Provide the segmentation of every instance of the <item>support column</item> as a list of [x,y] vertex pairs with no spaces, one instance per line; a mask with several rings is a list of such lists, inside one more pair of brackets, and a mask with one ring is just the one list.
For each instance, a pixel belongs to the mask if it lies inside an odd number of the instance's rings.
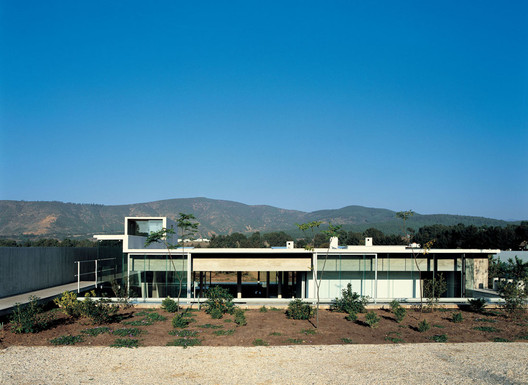
[[305,272],[301,272],[301,278],[300,282],[301,286],[301,297],[302,299],[306,298],[306,281],[307,273]]
[[189,253],[187,253],[187,298],[191,298],[192,292],[192,286],[191,288],[192,282],[192,271],[191,267],[192,263],[191,258],[191,254]]
[[237,272],[237,298],[242,298],[242,272],[238,271],[240,272]]
[[200,288],[199,289],[199,297],[200,299],[203,298],[203,294],[204,276],[203,276],[204,274],[201,270],[199,273]]
[[377,301],[378,281],[378,256],[379,255],[375,254],[375,278],[374,297],[374,302],[376,305]]
[[270,281],[270,273],[268,270],[266,273],[267,286],[266,284],[266,298],[269,298],[270,297],[269,293]]
[[278,298],[282,298],[282,294],[283,276],[283,272],[277,272],[278,278],[277,280],[278,284]]

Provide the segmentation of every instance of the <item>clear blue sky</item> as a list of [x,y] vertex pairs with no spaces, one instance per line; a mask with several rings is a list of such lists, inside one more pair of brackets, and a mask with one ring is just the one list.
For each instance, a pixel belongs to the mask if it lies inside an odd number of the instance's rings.
[[201,196],[308,211],[354,205],[433,213],[475,215],[506,219],[528,219],[528,1],[375,1],[291,1],[187,2],[167,1],[1,1],[0,11],[0,200],[55,200],[80,203],[125,204],[173,198]]

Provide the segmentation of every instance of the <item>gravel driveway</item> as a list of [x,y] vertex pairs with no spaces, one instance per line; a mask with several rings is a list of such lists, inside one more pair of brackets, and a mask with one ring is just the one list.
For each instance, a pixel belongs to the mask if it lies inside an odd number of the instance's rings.
[[146,347],[135,349],[99,347],[10,347],[0,351],[0,384],[147,384],[170,383],[205,384],[347,384],[351,383],[436,384],[528,384],[528,343],[470,343],[450,344],[430,344],[299,346],[261,347],[193,347],[185,349],[177,347]]

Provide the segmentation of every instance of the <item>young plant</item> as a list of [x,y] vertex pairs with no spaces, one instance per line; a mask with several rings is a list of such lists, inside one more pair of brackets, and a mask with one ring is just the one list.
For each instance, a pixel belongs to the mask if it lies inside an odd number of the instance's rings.
[[475,299],[471,299],[468,301],[469,305],[470,311],[477,313],[483,313],[485,309],[486,305],[486,300],[483,298],[477,298]]
[[187,338],[186,337],[182,338],[176,339],[167,343],[167,346],[179,346],[185,348],[189,347],[190,346],[194,346],[201,345],[201,340],[197,338]]
[[122,338],[124,339],[116,339],[113,344],[109,345],[112,347],[119,348],[124,348],[122,347],[129,348],[137,348],[139,345],[139,341],[140,340],[136,339]]
[[251,343],[255,346],[268,346],[269,344],[265,341],[261,339],[256,339]]
[[119,309],[119,306],[115,304],[111,304],[108,300],[102,299],[95,301],[91,298],[89,293],[87,293],[84,300],[82,304],[81,312],[84,317],[90,318],[93,324],[104,324],[112,322],[113,319]]
[[430,324],[424,318],[418,325],[418,331],[421,332],[425,332],[429,330],[430,328]]
[[350,314],[352,313],[356,314],[365,312],[365,306],[368,302],[368,298],[360,296],[357,292],[352,292],[352,287],[350,283],[347,283],[347,288],[342,290],[342,294],[341,298],[336,298],[332,306],[333,310]]
[[459,323],[463,321],[463,316],[461,312],[456,312],[452,314],[451,321],[454,323]]
[[66,336],[61,336],[50,340],[51,345],[73,345],[79,342],[83,342],[83,338],[84,337],[80,336],[64,335]]
[[179,313],[175,315],[171,322],[174,329],[175,328],[187,328],[190,322],[189,318],[184,316],[182,313]]
[[397,306],[393,311],[395,318],[398,323],[401,323],[404,319],[406,315],[406,309],[400,306]]
[[446,334],[442,334],[440,335],[435,335],[430,337],[430,339],[436,342],[442,343],[447,342],[448,339]]
[[237,308],[236,310],[235,308],[234,317],[235,315],[234,322],[239,326],[243,326],[247,325],[247,321],[246,319],[245,312],[241,309]]
[[[172,265],[178,283],[177,312],[180,310],[180,300],[183,288],[183,283],[186,273],[184,270],[185,252],[185,243],[182,241],[181,248],[181,258],[182,268],[178,270],[175,263],[171,250],[177,248],[179,244],[172,244],[168,239],[169,236],[175,235],[175,230],[172,228],[163,228],[160,230],[149,234],[145,242],[145,247],[147,247],[153,243],[162,243],[167,249],[168,255]],[[177,226],[180,230],[180,236],[182,240],[189,236],[193,236],[198,230],[199,224],[193,214],[189,214],[179,213],[179,216],[177,220]]]
[[47,328],[51,320],[51,316],[48,314],[42,314],[42,308],[39,304],[39,298],[32,295],[29,299],[29,303],[25,304],[21,304],[17,303],[11,317],[10,322],[12,332],[19,334],[20,333],[36,333]]
[[425,280],[424,285],[423,292],[424,290],[424,295],[427,299],[427,306],[429,310],[434,311],[437,306],[439,302],[439,298],[447,291],[447,284],[443,276],[443,274],[439,274],[438,276],[432,279]]
[[291,319],[300,320],[307,320],[311,318],[313,314],[313,308],[310,304],[306,303],[299,299],[295,299],[289,303],[286,313],[287,317]]
[[176,301],[169,297],[167,297],[162,301],[161,308],[167,311],[167,312],[174,313],[179,311],[179,307]]
[[373,328],[377,327],[380,320],[380,317],[376,315],[377,314],[372,311],[371,311],[367,313],[365,317],[365,322],[370,326],[368,327]]
[[[318,328],[319,320],[320,294],[320,287],[328,258],[330,250],[330,242],[329,242],[321,270],[319,275],[317,272],[318,270],[318,266],[313,266],[313,272],[316,278],[315,281],[316,300],[315,317],[316,315],[315,327]],[[315,241],[314,228],[317,228],[324,222],[320,221],[313,221],[302,225],[297,224],[298,227],[303,233],[309,229],[311,230],[312,236],[312,245],[314,246],[307,245],[306,250],[314,250],[315,245]],[[328,229],[322,232],[326,239],[330,239],[338,235],[338,231],[341,229],[342,225],[335,226],[330,223]]]
[[210,289],[206,292],[207,299],[204,303],[205,311],[206,313],[211,315],[215,319],[223,318],[221,317],[227,313],[231,314],[234,310],[233,297],[228,290],[219,286],[215,286]]
[[81,316],[82,312],[82,303],[77,298],[77,294],[73,292],[65,291],[60,298],[56,298],[52,301],[67,315],[73,318],[77,318]]

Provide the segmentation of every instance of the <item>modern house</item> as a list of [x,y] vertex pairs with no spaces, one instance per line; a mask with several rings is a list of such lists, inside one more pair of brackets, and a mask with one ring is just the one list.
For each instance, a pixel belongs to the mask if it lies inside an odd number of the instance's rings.
[[[396,300],[412,300],[420,297],[420,280],[438,278],[441,274],[447,283],[447,292],[444,296],[450,298],[472,297],[474,289],[488,288],[488,257],[499,252],[499,250],[461,249],[435,249],[425,250],[415,244],[407,246],[380,246],[371,238],[366,238],[364,246],[339,246],[337,238],[331,239],[329,248],[309,250],[294,247],[293,242],[288,242],[285,247],[269,248],[198,248],[186,247],[169,250],[161,243],[144,246],[147,235],[151,232],[176,226],[172,221],[164,217],[125,217],[124,235],[94,235],[97,240],[121,240],[123,245],[123,275],[137,298],[154,298],[177,297],[181,288],[181,297],[189,299],[203,297],[203,289],[215,284],[228,286],[236,298],[316,298],[315,283],[321,277],[320,298],[329,300],[339,296],[349,282],[352,286],[352,290],[375,301]],[[176,243],[177,237],[176,233],[169,242]],[[231,280],[225,277],[236,277]]]

